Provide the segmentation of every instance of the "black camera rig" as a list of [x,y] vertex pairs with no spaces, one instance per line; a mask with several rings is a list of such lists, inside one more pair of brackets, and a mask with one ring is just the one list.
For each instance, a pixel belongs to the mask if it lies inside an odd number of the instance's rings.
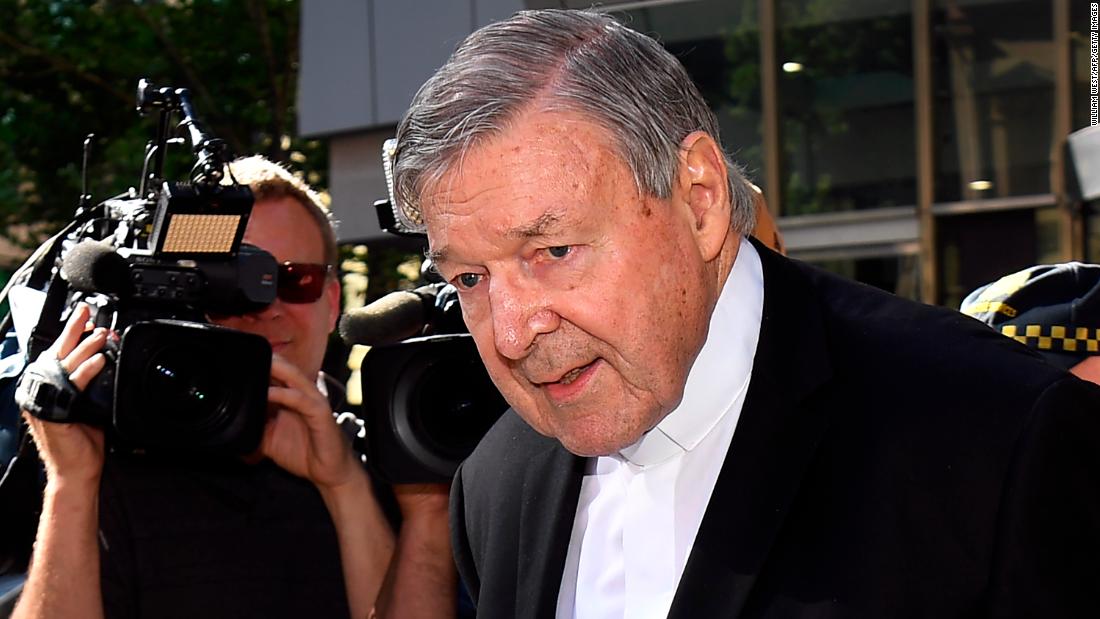
[[[377,474],[392,483],[449,482],[456,469],[509,406],[492,382],[465,327],[455,287],[440,281],[430,268],[422,269],[423,278],[436,281],[415,290],[394,292],[366,307],[346,314],[339,328],[346,344],[371,344],[360,368],[369,463]],[[406,225],[394,197],[392,177],[393,139],[383,146],[383,162],[390,198],[374,202],[381,229],[393,235],[419,238],[426,243],[426,236]]]
[[[86,184],[88,145],[85,141],[85,184],[73,221],[37,250],[15,279],[23,285],[46,295],[27,347],[28,359],[37,359],[59,335],[66,317],[80,302],[91,306],[93,322],[122,335],[106,345],[107,366],[79,396],[52,359],[43,358],[27,367],[15,394],[22,409],[50,421],[88,423],[106,428],[113,445],[136,450],[202,450],[223,453],[246,453],[258,447],[265,421],[271,350],[265,338],[208,324],[207,316],[241,314],[262,309],[275,300],[277,265],[270,253],[241,243],[254,201],[250,189],[233,180],[225,143],[209,134],[196,116],[187,89],[158,87],[142,79],[137,88],[137,109],[142,115],[157,113],[156,136],[146,146],[139,186],[93,206]],[[166,181],[163,170],[167,145],[185,141],[172,137],[176,128],[186,133],[195,159],[188,182]]]

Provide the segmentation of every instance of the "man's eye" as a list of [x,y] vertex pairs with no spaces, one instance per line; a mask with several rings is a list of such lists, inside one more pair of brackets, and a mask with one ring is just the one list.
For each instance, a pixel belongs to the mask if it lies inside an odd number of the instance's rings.
[[566,257],[572,250],[572,246],[553,246],[546,249],[547,253],[552,257],[558,259]]
[[467,289],[474,287],[480,282],[481,275],[474,273],[461,273],[456,279],[460,288]]

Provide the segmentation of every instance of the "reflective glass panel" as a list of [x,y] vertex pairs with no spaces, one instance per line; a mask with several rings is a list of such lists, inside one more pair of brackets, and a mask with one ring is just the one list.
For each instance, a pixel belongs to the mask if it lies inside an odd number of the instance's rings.
[[1048,193],[1050,189],[1050,161],[1053,133],[1054,81],[1055,62],[1052,35],[1052,7],[1049,0],[937,0],[933,14],[933,75],[935,104],[935,200],[941,202]]
[[939,304],[956,309],[967,294],[980,286],[1032,265],[1058,261],[1058,215],[1054,208],[1025,208],[1021,209],[943,216],[937,217],[937,251],[940,274]]
[[708,103],[718,116],[723,145],[746,170],[751,181],[763,186],[759,38],[756,0],[702,0],[702,1],[664,4],[613,13],[634,29],[655,36],[672,53],[679,58]]
[[892,255],[810,261],[810,263],[836,274],[873,286],[902,297],[917,300],[919,296],[919,257],[915,254]]
[[[1071,42],[1072,106],[1072,126],[1074,130],[1091,126],[1092,122],[1091,105],[1092,87],[1090,71],[1091,58],[1091,37],[1094,29],[1100,33],[1100,9],[1094,2],[1075,1],[1071,3],[1071,20],[1070,24]],[[1094,22],[1093,9],[1097,9]]]
[[782,209],[785,216],[915,204],[915,152],[911,9],[909,0],[777,0],[779,85],[782,155]]

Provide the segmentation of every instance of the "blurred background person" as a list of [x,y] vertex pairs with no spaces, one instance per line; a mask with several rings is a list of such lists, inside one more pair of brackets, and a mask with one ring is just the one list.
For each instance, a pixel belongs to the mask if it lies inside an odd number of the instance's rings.
[[1093,383],[1100,384],[1100,265],[1077,262],[1033,266],[1005,276],[970,293],[961,304],[960,311],[985,323],[1001,333],[1022,343],[1042,356],[1049,362]]

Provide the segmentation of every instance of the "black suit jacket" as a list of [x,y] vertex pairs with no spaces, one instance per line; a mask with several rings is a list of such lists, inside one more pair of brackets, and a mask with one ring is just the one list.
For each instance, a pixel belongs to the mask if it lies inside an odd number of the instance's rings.
[[[765,293],[761,334],[745,405],[668,616],[673,617],[1054,617],[1097,616],[1090,603],[1100,595],[1100,475],[1100,389],[1048,366],[1026,348],[955,312],[905,301],[774,254],[756,244],[763,263]],[[483,617],[553,617],[585,461],[565,451],[556,440],[540,436],[509,411],[459,470],[452,491],[453,545],[460,572]]]

